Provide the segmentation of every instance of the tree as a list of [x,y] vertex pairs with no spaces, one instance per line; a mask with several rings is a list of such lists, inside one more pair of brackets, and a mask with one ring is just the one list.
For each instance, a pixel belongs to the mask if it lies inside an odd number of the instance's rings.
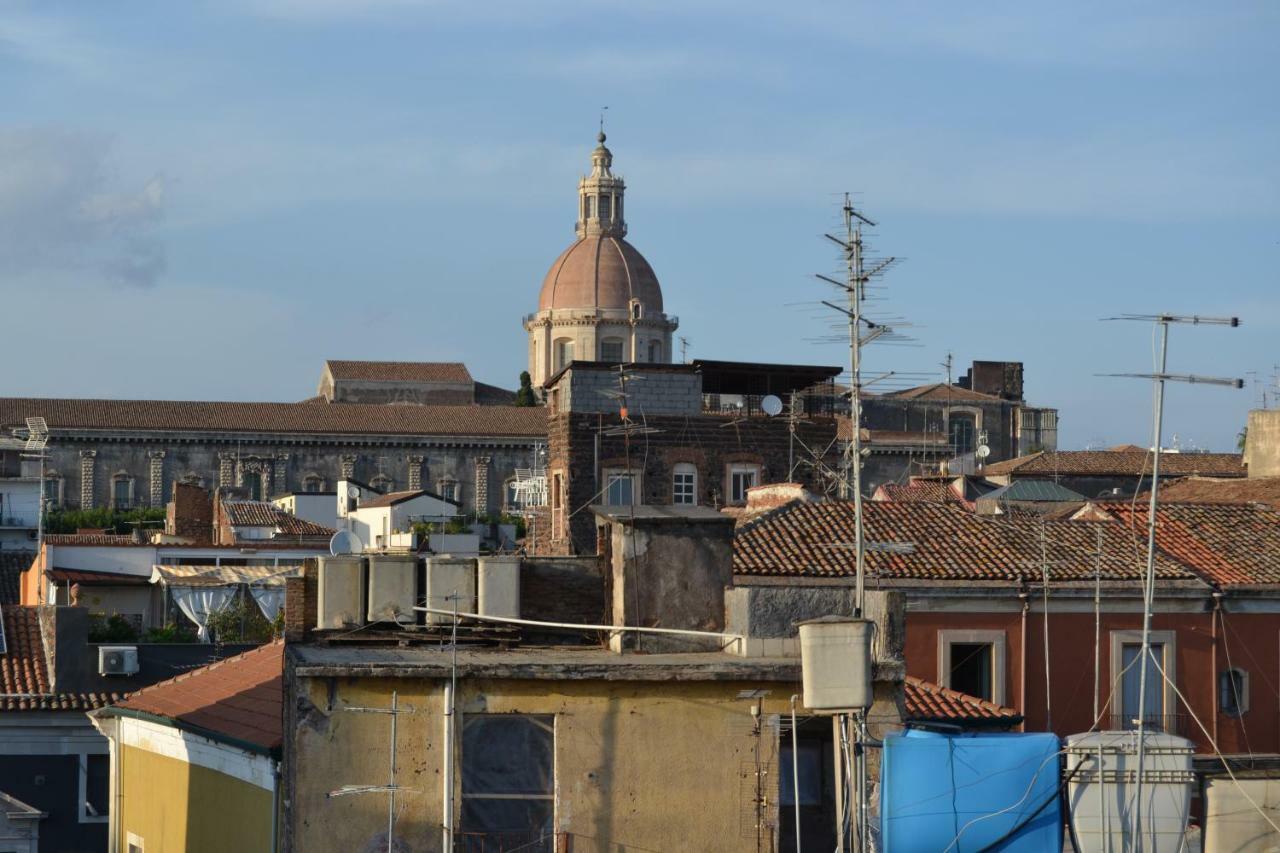
[[529,407],[536,405],[536,400],[532,386],[530,374],[526,371],[522,371],[520,375],[520,386],[516,394],[515,401],[515,405]]
[[1248,427],[1244,426],[1239,432],[1237,436],[1237,448],[1242,454],[1245,450],[1247,441],[1247,433]]

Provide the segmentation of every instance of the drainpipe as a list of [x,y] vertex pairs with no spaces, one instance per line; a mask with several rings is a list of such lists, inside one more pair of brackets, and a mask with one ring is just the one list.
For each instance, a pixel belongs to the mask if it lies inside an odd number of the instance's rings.
[[118,853],[120,846],[120,837],[123,833],[122,818],[122,793],[121,784],[123,756],[120,737],[122,722],[122,717],[115,717],[112,735],[112,744],[114,751],[114,805],[109,816],[109,828],[111,835],[109,846],[110,853]]
[[279,761],[272,760],[273,782],[274,786],[273,799],[273,806],[271,824],[271,853],[279,853],[279,815],[281,804],[281,770]]
[[454,784],[454,686],[452,681],[445,681],[444,686],[444,768],[442,792],[442,851],[454,851],[454,828],[453,824],[454,806],[453,802]]
[[1026,678],[1027,674],[1027,644],[1028,622],[1030,595],[1025,589],[1021,589],[1018,595],[1021,602],[1020,649],[1020,663],[1019,712],[1024,717],[1019,729],[1026,732],[1027,704]]
[[1211,634],[1212,663],[1211,670],[1212,675],[1210,695],[1211,697],[1213,738],[1216,744],[1219,738],[1219,720],[1218,681],[1218,624],[1221,619],[1223,592],[1215,589],[1212,593],[1212,609],[1210,614],[1212,623]]

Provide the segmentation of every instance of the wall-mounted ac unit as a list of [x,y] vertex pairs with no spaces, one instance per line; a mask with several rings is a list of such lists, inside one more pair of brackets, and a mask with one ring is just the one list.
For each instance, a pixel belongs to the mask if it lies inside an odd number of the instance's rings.
[[99,674],[105,676],[117,675],[124,676],[136,674],[139,670],[137,646],[104,646],[99,646]]

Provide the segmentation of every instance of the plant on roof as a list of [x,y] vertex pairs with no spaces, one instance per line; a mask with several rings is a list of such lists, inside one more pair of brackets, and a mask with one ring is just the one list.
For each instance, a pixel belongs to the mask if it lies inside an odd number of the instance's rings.
[[117,613],[113,613],[109,617],[99,613],[91,615],[88,631],[88,642],[93,643],[127,643],[136,642],[138,638],[138,632],[132,622],[128,618]]
[[137,526],[145,530],[161,527],[158,522],[163,522],[166,514],[164,508],[141,508],[129,510],[117,510],[106,506],[92,509],[75,509],[55,508],[48,511],[45,518],[45,532],[54,534],[73,533],[81,529],[105,529],[109,534],[130,534]]
[[197,641],[197,634],[190,626],[173,623],[169,623],[164,626],[149,628],[141,640],[145,643],[193,643]]
[[215,641],[219,643],[262,643],[270,641],[275,635],[272,625],[265,617],[251,596],[242,590],[220,610],[208,616],[207,625]]

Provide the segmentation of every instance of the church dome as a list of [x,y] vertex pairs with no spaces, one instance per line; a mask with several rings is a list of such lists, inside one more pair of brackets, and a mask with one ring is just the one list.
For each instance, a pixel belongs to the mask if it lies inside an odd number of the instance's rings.
[[639,303],[645,315],[662,314],[663,304],[661,290],[653,269],[644,257],[623,238],[605,234],[596,234],[583,237],[566,249],[552,265],[543,283],[539,303],[539,311],[554,310],[630,309],[633,299]]

